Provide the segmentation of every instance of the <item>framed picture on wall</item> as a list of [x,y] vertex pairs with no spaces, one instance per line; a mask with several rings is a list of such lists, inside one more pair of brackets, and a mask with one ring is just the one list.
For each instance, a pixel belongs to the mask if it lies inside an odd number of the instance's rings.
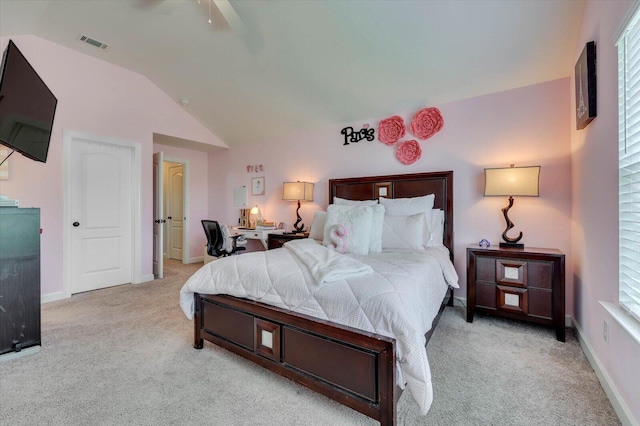
[[265,193],[265,178],[263,177],[252,178],[252,195],[264,195]]
[[585,46],[575,66],[575,83],[576,105],[576,128],[579,130],[585,128],[597,115],[596,71],[596,47],[594,41],[589,41]]

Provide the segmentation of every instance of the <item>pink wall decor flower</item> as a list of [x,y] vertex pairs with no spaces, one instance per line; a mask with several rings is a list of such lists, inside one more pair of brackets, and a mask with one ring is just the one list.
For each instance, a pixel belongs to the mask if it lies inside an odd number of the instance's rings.
[[400,138],[404,137],[405,133],[405,125],[403,119],[399,115],[394,115],[394,116],[381,120],[378,127],[378,139],[382,142],[388,145],[392,145],[396,143]]
[[419,143],[415,140],[408,140],[400,143],[398,146],[396,154],[397,157],[403,164],[408,165],[412,164],[421,158],[422,151]]
[[432,107],[428,107],[417,112],[413,117],[410,128],[412,133],[417,137],[424,140],[429,138],[442,129],[444,121],[438,108]]

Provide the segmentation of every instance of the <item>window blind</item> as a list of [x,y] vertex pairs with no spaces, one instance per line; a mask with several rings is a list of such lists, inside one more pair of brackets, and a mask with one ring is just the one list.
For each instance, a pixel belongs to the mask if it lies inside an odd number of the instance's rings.
[[640,26],[638,22],[638,12],[623,33],[618,43],[619,101],[619,304],[640,322]]

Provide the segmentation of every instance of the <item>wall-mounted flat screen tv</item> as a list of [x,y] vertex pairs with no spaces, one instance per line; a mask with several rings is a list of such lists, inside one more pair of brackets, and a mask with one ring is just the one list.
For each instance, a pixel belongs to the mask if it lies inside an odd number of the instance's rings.
[[0,143],[36,161],[46,162],[57,101],[55,97],[14,43],[10,40],[3,56],[0,80]]

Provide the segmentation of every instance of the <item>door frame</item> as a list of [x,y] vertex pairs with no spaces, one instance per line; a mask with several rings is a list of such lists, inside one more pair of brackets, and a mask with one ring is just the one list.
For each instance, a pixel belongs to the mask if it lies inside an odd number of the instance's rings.
[[139,283],[143,282],[141,270],[142,225],[141,218],[141,184],[142,148],[141,143],[73,130],[63,129],[63,210],[63,265],[62,269],[63,281],[63,297],[71,297],[71,264],[68,260],[72,257],[71,236],[73,228],[71,224],[71,170],[73,145],[75,140],[80,139],[95,143],[107,144],[131,148],[133,153],[132,160],[132,216],[131,220],[132,240],[132,283]]
[[[183,212],[185,219],[183,222],[183,239],[182,243],[183,249],[181,262],[184,264],[189,264],[191,259],[189,242],[190,224],[190,199],[188,190],[190,186],[189,183],[189,160],[182,159],[177,157],[163,155],[163,162],[175,163],[182,164],[183,168]],[[162,177],[164,180],[164,173]]]
[[[154,222],[152,226],[153,265],[152,270],[155,279],[160,279],[164,277],[164,235],[164,206],[164,153],[161,151],[153,153],[153,218]],[[156,235],[162,237],[157,239],[158,244],[156,244]]]

